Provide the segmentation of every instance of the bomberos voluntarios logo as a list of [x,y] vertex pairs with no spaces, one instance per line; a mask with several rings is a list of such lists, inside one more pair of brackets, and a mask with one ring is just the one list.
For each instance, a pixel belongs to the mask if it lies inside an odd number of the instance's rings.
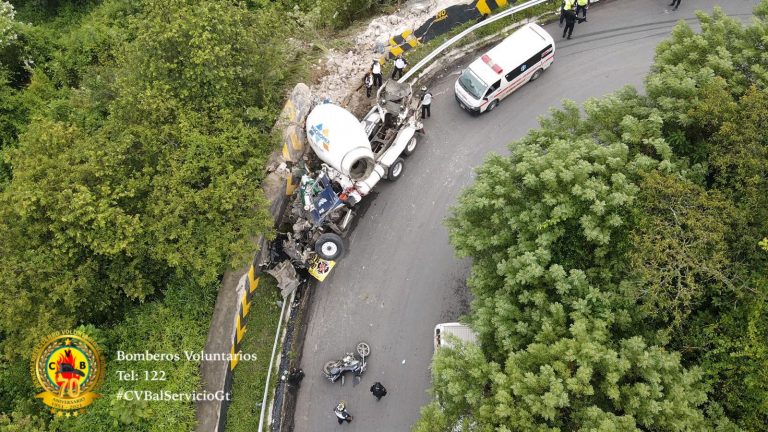
[[51,408],[51,413],[61,416],[77,416],[100,395],[93,392],[103,381],[105,363],[97,344],[86,335],[78,332],[65,332],[48,335],[38,346],[33,353],[31,369],[32,376],[37,386],[45,391],[36,395],[43,403]]

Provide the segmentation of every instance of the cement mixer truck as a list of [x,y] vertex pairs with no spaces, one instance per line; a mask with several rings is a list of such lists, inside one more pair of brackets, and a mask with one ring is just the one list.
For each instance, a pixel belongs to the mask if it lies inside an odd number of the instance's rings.
[[366,197],[381,179],[396,181],[404,172],[404,158],[415,151],[418,140],[417,133],[423,129],[418,115],[420,100],[413,97],[411,85],[389,80],[378,91],[376,105],[360,120],[342,107],[329,103],[322,103],[314,107],[307,117],[305,124],[307,140],[317,159],[311,157],[303,164],[294,168],[300,182],[294,197],[281,222],[276,239],[271,242],[269,261],[265,266],[279,269],[272,272],[278,279],[296,279],[295,270],[303,270],[320,280],[324,279],[344,252],[343,238],[349,230],[356,205]]

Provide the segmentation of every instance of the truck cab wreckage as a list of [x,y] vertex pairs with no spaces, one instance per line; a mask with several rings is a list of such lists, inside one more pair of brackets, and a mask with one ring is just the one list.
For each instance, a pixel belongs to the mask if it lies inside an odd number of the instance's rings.
[[423,127],[418,117],[420,98],[414,97],[411,85],[389,80],[377,91],[377,103],[360,121],[346,109],[331,103],[320,103],[313,108],[306,118],[305,125],[307,139],[314,154],[307,154],[302,162],[293,167],[293,175],[301,180],[279,223],[276,238],[270,242],[268,258],[261,266],[276,278],[281,289],[293,290],[302,282],[299,273],[307,273],[322,282],[345,252],[343,239],[349,232],[355,213],[355,206],[369,194],[380,180],[397,181],[404,171],[404,157],[414,152],[418,141],[417,132],[421,132]]

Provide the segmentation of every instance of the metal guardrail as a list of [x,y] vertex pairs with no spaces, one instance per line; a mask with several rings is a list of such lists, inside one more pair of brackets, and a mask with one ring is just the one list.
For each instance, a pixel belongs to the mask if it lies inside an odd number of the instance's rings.
[[261,406],[258,428],[258,432],[263,432],[264,428],[265,413],[269,408],[267,405],[267,401],[271,385],[271,377],[274,367],[274,363],[276,356],[277,347],[282,328],[283,318],[287,307],[292,304],[295,296],[295,290],[291,295],[289,299],[283,298],[283,303],[273,344],[269,366]]
[[514,6],[498,14],[492,16],[468,28],[445,42],[414,66],[406,73],[401,78],[398,82],[402,83],[406,81],[423,67],[430,63],[445,50],[467,35],[478,29],[497,21],[534,6],[544,3],[550,2],[552,0],[531,0],[518,6]]

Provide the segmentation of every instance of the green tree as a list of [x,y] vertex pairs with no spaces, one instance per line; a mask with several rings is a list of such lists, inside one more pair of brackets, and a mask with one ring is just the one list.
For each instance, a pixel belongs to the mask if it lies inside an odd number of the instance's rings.
[[648,346],[641,337],[619,337],[629,333],[626,313],[617,307],[615,296],[590,286],[584,273],[574,270],[567,274],[560,266],[552,266],[520,299],[521,316],[516,325],[529,327],[535,334],[531,342],[523,348],[495,356],[489,363],[479,347],[469,346],[456,351],[440,350],[433,364],[433,389],[437,406],[425,412],[426,416],[414,430],[448,430],[430,426],[433,418],[443,419],[441,424],[453,424],[459,421],[472,422],[477,430],[648,430],[700,430],[706,427],[704,417],[698,407],[707,399],[699,370],[685,370],[680,363],[680,355],[658,347]]
[[34,416],[24,415],[19,413],[15,413],[8,415],[0,413],[0,432],[44,432],[47,430],[45,422],[40,418]]
[[[457,252],[474,260],[469,283],[474,295],[470,319],[481,338],[474,356],[466,351],[439,353],[433,367],[435,400],[425,411],[415,430],[446,430],[463,421],[469,430],[739,430],[766,430],[766,368],[768,257],[759,245],[768,230],[765,126],[768,109],[767,74],[763,43],[767,30],[768,0],[757,7],[757,19],[747,27],[716,9],[711,16],[699,14],[703,31],[697,35],[685,23],[677,26],[670,41],[661,44],[646,83],[647,97],[627,88],[604,99],[585,102],[586,122],[572,103],[542,120],[541,127],[510,147],[509,157],[491,156],[479,170],[475,183],[463,194],[448,224]],[[457,371],[486,370],[488,379],[472,383]],[[479,393],[483,396],[464,399],[455,395]]]
[[731,234],[729,225],[724,224],[722,220],[733,220],[735,211],[730,202],[715,191],[708,192],[703,188],[685,179],[657,173],[648,173],[640,184],[641,193],[638,202],[638,210],[641,214],[631,236],[633,247],[629,257],[631,268],[636,270],[636,280],[625,285],[629,290],[628,294],[636,299],[645,312],[675,326],[679,325],[693,312],[699,309],[719,292],[743,290],[741,283],[734,280],[732,265],[728,255],[728,238]]

